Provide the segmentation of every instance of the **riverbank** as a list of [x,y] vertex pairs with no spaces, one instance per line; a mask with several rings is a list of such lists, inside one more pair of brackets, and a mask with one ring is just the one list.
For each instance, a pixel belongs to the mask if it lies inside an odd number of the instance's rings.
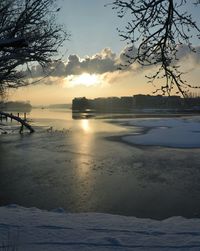
[[0,207],[0,249],[5,250],[34,251],[64,251],[68,250],[73,251],[93,250],[98,251],[146,251],[165,250],[172,251],[177,250],[198,251],[200,246],[200,235],[199,231],[200,225],[200,219],[185,219],[181,217],[175,217],[167,219],[163,221],[158,221],[147,219],[140,219],[133,217],[128,217],[115,215],[90,213],[74,214],[65,213],[62,209],[58,209],[53,212],[43,211],[36,208],[25,208],[15,205],[11,205],[6,207]]

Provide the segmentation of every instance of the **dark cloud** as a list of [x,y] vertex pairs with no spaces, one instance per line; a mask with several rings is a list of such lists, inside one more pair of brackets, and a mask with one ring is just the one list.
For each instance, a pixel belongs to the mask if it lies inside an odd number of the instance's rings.
[[[121,65],[126,65],[128,58],[126,55],[133,57],[137,54],[137,49],[134,47],[125,47],[119,55],[114,54],[111,49],[107,48],[103,49],[101,52],[89,57],[81,58],[77,55],[69,55],[67,62],[60,61],[56,61],[50,64],[48,68],[44,70],[41,66],[38,65],[31,68],[31,77],[41,77],[47,75],[54,77],[67,77],[73,75],[79,75],[83,73],[96,74],[101,74],[118,71]],[[184,45],[180,45],[182,46],[178,46],[178,50],[177,55],[179,60],[186,59],[184,58],[190,57],[194,65],[200,64],[200,46],[195,48],[196,49],[196,53],[191,52],[189,48]],[[123,69],[129,71],[140,72],[144,70],[142,66],[136,63],[132,66]],[[26,75],[30,77],[30,72]]]
[[184,59],[190,58],[193,62],[195,65],[200,64],[200,46],[198,46],[194,47],[195,52],[192,52],[188,46],[184,45],[180,45],[179,47],[178,45],[178,49],[177,56],[179,60]]
[[134,58],[137,54],[137,48],[136,48],[132,46],[130,47],[125,47],[122,51],[119,56],[120,64],[125,65],[126,65],[129,60],[131,60],[128,58]]
[[65,69],[66,67],[64,62],[60,61],[54,61],[46,67],[45,68],[40,65],[35,65],[31,67],[31,69],[25,71],[24,74],[25,75],[30,78],[38,78],[46,76],[58,76],[60,77],[65,76]]
[[68,57],[68,61],[65,63],[61,61],[57,61],[50,64],[46,69],[42,69],[42,67],[38,65],[31,68],[31,76],[34,77],[40,77],[49,74],[50,76],[59,77],[66,77],[72,75],[79,75],[83,73],[96,74],[102,74],[104,73],[117,71],[119,67],[117,55],[110,50],[109,48],[104,48],[101,52],[94,55],[90,57],[88,56],[82,59],[80,58],[76,55],[71,55]]
[[83,59],[81,59],[76,55],[70,55],[68,59],[68,62],[66,66],[66,75],[78,75],[82,73],[86,73],[95,74],[93,73],[99,74],[116,71],[118,67],[116,61],[117,61],[117,57],[110,49],[106,48],[99,53],[91,57],[88,56]]

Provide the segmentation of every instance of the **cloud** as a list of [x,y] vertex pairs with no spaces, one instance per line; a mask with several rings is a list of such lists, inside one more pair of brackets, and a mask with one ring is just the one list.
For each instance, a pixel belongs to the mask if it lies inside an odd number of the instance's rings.
[[[39,65],[33,66],[31,69],[31,76],[34,77],[38,77],[46,75],[63,77],[67,77],[73,75],[79,75],[84,73],[93,74],[101,74],[115,72],[119,70],[120,66],[125,64],[128,58],[124,55],[134,56],[138,49],[134,48],[126,47],[121,51],[119,55],[115,53],[109,48],[104,48],[102,51],[91,56],[86,56],[83,58],[81,58],[77,55],[69,55],[67,62],[59,61],[55,61],[48,65],[47,69],[44,69]],[[27,75],[30,75],[30,74],[27,70]]]
[[108,48],[106,48],[99,53],[98,53],[90,57],[88,56],[83,59],[80,58],[76,55],[70,55],[66,66],[66,76],[71,75],[79,75],[83,73],[96,74],[103,74],[103,73],[116,71],[118,69],[117,60],[117,56]]
[[26,76],[29,78],[40,78],[45,76],[54,77],[61,77],[65,76],[65,69],[66,67],[64,62],[60,60],[58,61],[54,61],[46,67],[45,68],[40,65],[35,65],[31,67],[31,69],[25,71],[24,74]]
[[200,46],[198,46],[194,47],[195,52],[192,52],[188,46],[184,45],[179,45],[177,49],[178,50],[177,54],[177,58],[180,60],[184,60],[184,61],[189,59],[193,62],[194,66],[198,64],[200,64]]
[[[42,67],[38,65],[31,68],[31,77],[38,77],[46,75],[61,77],[67,77],[73,75],[79,75],[83,73],[94,74],[104,74],[104,73],[117,71],[119,67],[119,61],[117,55],[110,50],[112,49],[106,48],[100,52],[94,55],[81,58],[77,55],[70,55],[68,58],[67,62],[57,61],[51,63],[46,69],[42,69]],[[26,75],[30,76],[30,74],[27,70]]]
[[[125,47],[118,55],[112,52],[111,48],[106,48],[99,52],[91,56],[85,56],[84,58],[80,58],[79,56],[74,54],[69,56],[67,62],[59,61],[54,61],[44,70],[41,66],[37,65],[31,68],[31,75],[27,72],[27,77],[38,78],[47,75],[51,77],[58,77],[67,78],[73,76],[77,76],[86,73],[93,75],[93,74],[104,75],[104,74],[108,75],[109,73],[113,76],[124,76],[124,72],[127,72],[135,74],[142,74],[146,71],[152,70],[155,66],[145,67],[142,66],[137,63],[124,67],[122,71],[118,71],[120,67],[121,69],[121,65],[126,65],[130,57],[134,57],[137,53],[137,48],[133,47]],[[191,52],[189,48],[185,45],[181,45],[177,48],[178,50],[177,55],[179,60],[177,64],[184,65],[184,70],[190,66],[190,70],[194,68],[200,64],[200,46],[195,47],[196,53]],[[111,74],[112,73],[117,73],[115,74]]]
[[121,52],[119,56],[119,63],[123,65],[126,65],[130,59],[128,58],[134,58],[137,54],[137,48],[133,46],[129,47],[128,46],[124,48]]

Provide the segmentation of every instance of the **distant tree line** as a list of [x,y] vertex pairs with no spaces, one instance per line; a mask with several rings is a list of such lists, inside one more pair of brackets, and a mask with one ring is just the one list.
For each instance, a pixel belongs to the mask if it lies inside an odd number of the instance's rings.
[[0,110],[8,111],[25,112],[30,112],[32,108],[31,103],[27,101],[28,102],[18,101],[10,101],[8,102],[0,102]]
[[200,96],[191,96],[183,99],[179,96],[169,96],[155,95],[157,96],[149,95],[144,95],[140,94],[138,95],[123,97],[114,97],[102,98],[88,99],[84,97],[77,98],[73,99],[72,104],[72,110],[75,112],[98,112],[102,113],[117,112],[130,112],[136,109],[175,109],[188,109],[186,108],[198,109],[200,110]]

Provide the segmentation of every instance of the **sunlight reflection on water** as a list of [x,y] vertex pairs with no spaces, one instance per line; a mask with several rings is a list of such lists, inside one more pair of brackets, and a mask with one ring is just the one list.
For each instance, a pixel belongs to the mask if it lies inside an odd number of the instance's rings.
[[90,125],[90,121],[88,119],[84,119],[82,120],[81,121],[81,126],[84,132],[86,133],[90,133],[92,130],[91,126]]
[[88,119],[84,118],[78,119],[73,119],[72,116],[72,111],[69,109],[58,110],[56,109],[32,109],[31,113],[28,115],[28,119],[31,119],[31,123],[33,123],[33,125],[39,126],[43,126],[52,127],[56,130],[69,129],[75,131],[81,132],[83,133],[79,136],[81,137],[85,134],[91,134],[109,132],[117,132],[128,131],[128,129],[115,124],[109,123],[108,124],[106,120],[93,118]]

